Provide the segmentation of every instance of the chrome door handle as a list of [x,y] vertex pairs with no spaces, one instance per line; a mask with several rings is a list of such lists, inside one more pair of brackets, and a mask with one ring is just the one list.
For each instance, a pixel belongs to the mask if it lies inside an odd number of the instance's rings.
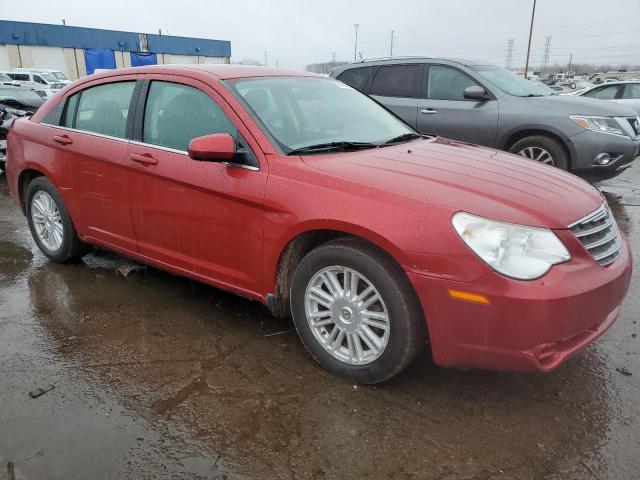
[[438,113],[438,111],[434,109],[430,108],[426,108],[428,109],[423,109],[422,108],[421,113],[426,115],[427,114],[434,114]]

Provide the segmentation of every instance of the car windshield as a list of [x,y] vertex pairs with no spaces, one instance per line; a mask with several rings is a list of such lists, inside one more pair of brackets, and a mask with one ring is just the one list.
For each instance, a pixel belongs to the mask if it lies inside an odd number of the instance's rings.
[[37,72],[39,73],[35,73],[38,75],[46,81],[49,82],[53,83],[57,81],[56,77],[53,74],[45,72]]
[[7,75],[3,73],[0,73],[0,81],[3,82],[12,82],[12,79]]
[[318,153],[350,148],[371,148],[390,143],[410,140],[419,136],[414,130],[377,103],[358,91],[334,79],[314,77],[258,77],[224,81],[224,84],[234,92],[285,153],[301,150],[306,152],[315,147],[321,147]]
[[541,83],[536,83],[517,76],[513,73],[503,68],[492,66],[477,66],[471,68],[484,79],[488,81],[507,94],[520,97],[531,97],[555,95],[557,94],[547,86]]
[[64,81],[68,80],[68,79],[64,73],[60,72],[52,72],[52,75],[58,80],[62,80]]
[[0,103],[6,100],[13,100],[17,101],[21,103],[28,102],[41,102],[41,97],[33,91],[27,89],[21,88],[0,88]]

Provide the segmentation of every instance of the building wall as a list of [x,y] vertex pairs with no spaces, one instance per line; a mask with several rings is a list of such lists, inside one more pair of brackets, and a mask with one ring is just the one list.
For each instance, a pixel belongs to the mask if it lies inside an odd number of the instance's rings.
[[29,68],[55,69],[64,72],[72,81],[87,75],[84,59],[84,50],[90,48],[113,50],[117,68],[131,67],[131,52],[143,51],[143,46],[147,46],[146,51],[156,53],[158,64],[228,63],[231,53],[230,42],[226,41],[150,34],[142,34],[57,25],[50,25],[0,20],[0,69]]

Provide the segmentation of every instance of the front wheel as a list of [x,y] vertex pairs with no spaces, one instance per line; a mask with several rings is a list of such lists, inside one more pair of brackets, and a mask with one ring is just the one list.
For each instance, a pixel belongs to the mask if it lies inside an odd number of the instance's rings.
[[27,219],[31,233],[40,250],[51,260],[58,263],[65,263],[79,258],[89,252],[89,246],[81,241],[77,235],[75,228],[58,192],[48,179],[44,177],[37,177],[28,186],[26,193],[25,200]]
[[562,145],[555,140],[545,136],[536,135],[521,139],[509,148],[509,152],[546,164],[559,168],[565,171],[569,169],[569,163],[567,155]]
[[357,382],[368,384],[382,382],[396,375],[412,362],[426,342],[426,323],[418,300],[406,275],[394,261],[376,248],[355,239],[340,239],[320,246],[303,258],[294,275],[291,290],[291,305],[295,327],[305,347],[315,360],[328,370]]

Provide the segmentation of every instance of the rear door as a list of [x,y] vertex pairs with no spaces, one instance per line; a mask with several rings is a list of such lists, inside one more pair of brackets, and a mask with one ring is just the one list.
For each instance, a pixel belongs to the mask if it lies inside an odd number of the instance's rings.
[[483,86],[466,73],[459,69],[451,66],[430,64],[427,71],[425,99],[420,100],[418,112],[417,129],[422,133],[430,133],[449,138],[487,146],[495,146],[498,120],[498,101],[493,98],[481,101],[464,98],[464,89],[470,86]]
[[418,107],[421,90],[423,70],[423,66],[419,64],[401,64],[399,65],[385,65],[378,68],[371,82],[370,95],[392,111],[410,125],[416,129]]
[[[267,164],[259,148],[233,110],[211,86],[188,77],[168,75],[148,75],[137,112],[136,139],[128,149],[128,160],[135,172],[130,191],[133,218],[140,253],[159,264],[172,267],[179,272],[190,273],[217,284],[249,292],[257,291],[260,279],[263,232],[263,201],[267,175]],[[190,158],[187,152],[190,139],[213,133],[228,133],[235,137],[241,151],[231,163],[197,161]]]
[[113,248],[136,252],[136,244],[129,206],[128,185],[130,165],[126,158],[129,133],[132,129],[132,104],[136,98],[137,82],[134,76],[106,78],[81,90],[71,91],[64,101],[64,108],[58,125],[49,125],[50,145],[56,149],[57,164],[66,169],[71,179],[73,220],[79,232],[99,243]]

